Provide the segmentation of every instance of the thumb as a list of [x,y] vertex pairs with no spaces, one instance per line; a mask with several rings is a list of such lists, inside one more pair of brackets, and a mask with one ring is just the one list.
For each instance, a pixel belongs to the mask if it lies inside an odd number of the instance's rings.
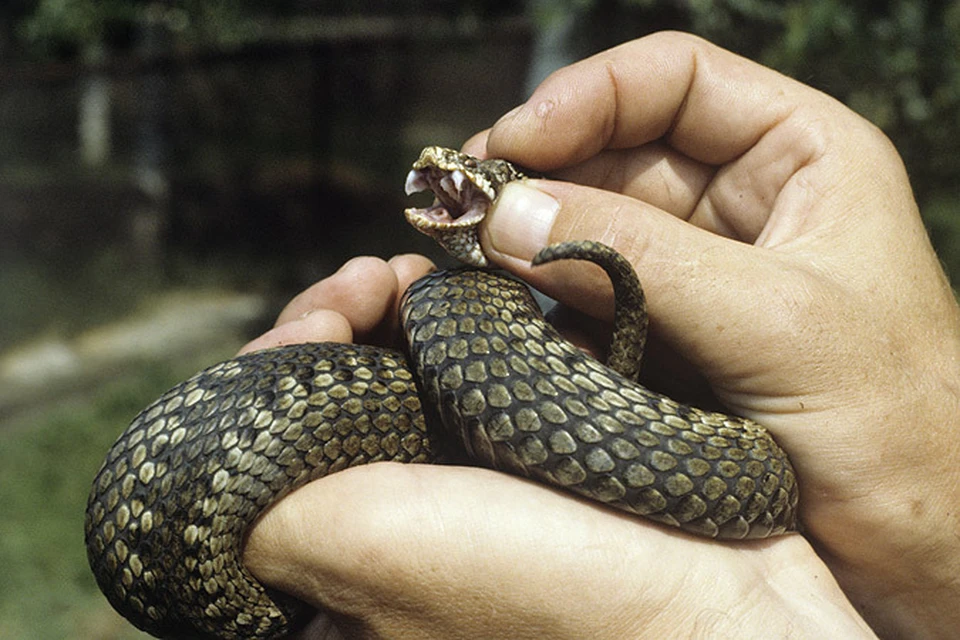
[[652,325],[660,337],[687,357],[709,377],[732,373],[718,370],[731,351],[757,341],[757,311],[772,308],[769,304],[770,286],[781,291],[793,290],[785,281],[792,273],[775,254],[704,230],[644,202],[616,193],[570,183],[536,180],[507,184],[489,214],[480,238],[488,257],[546,294],[589,315],[608,320],[613,317],[612,287],[601,269],[579,262],[565,261],[532,268],[529,260],[545,245],[569,240],[592,239],[611,246],[632,262],[646,291]]

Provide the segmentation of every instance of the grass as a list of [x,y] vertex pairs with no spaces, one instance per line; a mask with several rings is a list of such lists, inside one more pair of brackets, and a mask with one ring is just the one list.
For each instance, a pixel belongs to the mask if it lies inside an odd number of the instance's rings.
[[[199,368],[196,361],[177,365],[150,364],[105,385],[89,397],[77,399],[0,428],[0,499],[5,515],[0,521],[0,563],[5,577],[0,582],[0,638],[100,638],[106,640],[146,638],[114,613],[98,590],[87,564],[83,540],[83,517],[89,486],[109,446],[134,415],[163,391]],[[208,363],[232,353],[228,351],[203,357]]]

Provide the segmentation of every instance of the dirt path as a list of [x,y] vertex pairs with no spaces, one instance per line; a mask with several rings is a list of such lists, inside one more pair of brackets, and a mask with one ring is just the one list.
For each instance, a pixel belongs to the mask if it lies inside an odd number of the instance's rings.
[[71,338],[53,337],[31,341],[0,354],[0,424],[6,424],[19,415],[54,397],[64,398],[87,390],[111,376],[120,375],[139,364],[175,358],[196,358],[201,367],[204,353],[214,353],[238,346],[251,337],[251,330],[268,312],[266,300],[258,295],[223,292],[170,292],[148,303],[137,313],[113,323],[96,327]]

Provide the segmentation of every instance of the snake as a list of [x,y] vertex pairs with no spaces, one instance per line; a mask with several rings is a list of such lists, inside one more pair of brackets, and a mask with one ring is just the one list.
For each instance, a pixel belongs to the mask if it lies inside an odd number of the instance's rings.
[[609,359],[603,364],[564,339],[542,314],[527,285],[488,267],[476,231],[503,187],[528,175],[505,159],[479,159],[442,147],[427,147],[414,164],[406,180],[406,192],[434,191],[433,205],[404,211],[416,228],[432,236],[470,266],[432,272],[409,286],[400,305],[406,349],[335,343],[294,344],[249,353],[212,366],[166,392],[137,415],[109,451],[92,484],[84,522],[88,560],[99,587],[115,609],[140,629],[160,638],[278,638],[302,627],[315,611],[293,597],[261,584],[241,563],[244,533],[265,509],[307,482],[352,466],[380,462],[475,464],[533,479],[617,509],[702,537],[730,540],[775,536],[798,529],[798,489],[794,467],[766,428],[748,419],[688,406],[641,385],[637,380],[647,327],[644,293],[630,262],[610,247],[587,240],[547,246],[534,259],[534,265],[577,258],[602,266],[614,284],[615,312]]

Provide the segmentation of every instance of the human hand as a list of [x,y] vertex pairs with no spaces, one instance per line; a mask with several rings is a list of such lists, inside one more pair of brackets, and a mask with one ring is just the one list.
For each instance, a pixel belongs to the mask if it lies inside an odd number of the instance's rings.
[[960,472],[955,463],[960,447],[960,312],[921,222],[902,163],[892,145],[875,127],[826,95],[693,37],[667,32],[631,42],[564,69],[547,79],[527,102],[464,146],[473,155],[505,158],[571,182],[535,181],[507,186],[485,223],[480,236],[488,257],[559,300],[589,313],[612,308],[610,289],[601,272],[566,263],[531,268],[528,261],[540,247],[563,240],[589,238],[609,244],[633,261],[647,292],[653,337],[692,365],[724,405],[768,427],[791,456],[798,473],[805,532],[855,605],[882,636],[945,637],[960,628]]
[[[823,565],[799,535],[733,546],[693,538],[604,508],[538,484],[484,469],[384,463],[348,469],[307,485],[273,506],[249,532],[244,564],[265,583],[293,594],[336,617],[321,617],[301,637],[432,637],[593,638],[713,636],[718,637],[785,636],[796,632],[823,637],[872,637]],[[334,340],[393,341],[398,333],[396,305],[410,281],[430,270],[431,264],[420,256],[401,256],[386,262],[371,258],[353,259],[337,273],[298,296],[282,313],[276,328],[248,345],[245,351],[292,342]]]

